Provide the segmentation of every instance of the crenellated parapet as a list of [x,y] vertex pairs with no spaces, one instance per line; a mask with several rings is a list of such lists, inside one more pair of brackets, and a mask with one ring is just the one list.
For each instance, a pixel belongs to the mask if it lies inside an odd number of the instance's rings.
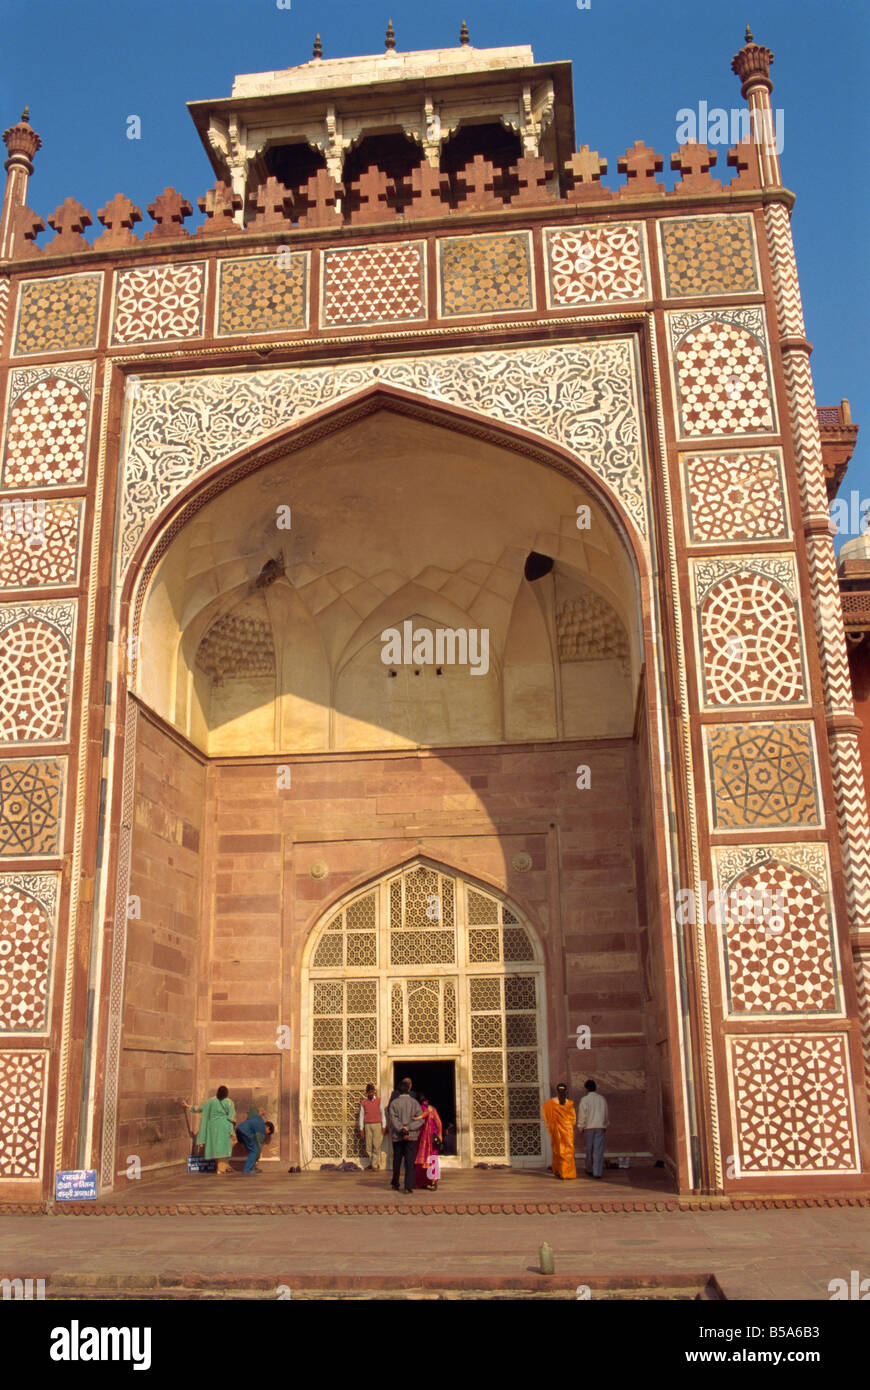
[[134,227],[143,221],[141,210],[120,192],[98,210],[96,220],[106,229],[90,243],[82,233],[95,222],[89,210],[70,197],[46,219],[55,236],[40,248],[35,242],[46,223],[24,206],[15,210],[14,234],[4,259],[23,260],[37,255],[64,256],[133,249],[156,242],[224,235],[305,232],[313,229],[372,226],[400,228],[427,219],[461,220],[467,217],[541,209],[568,214],[580,205],[603,205],[655,198],[668,202],[748,191],[759,188],[758,163],[751,140],[728,151],[726,164],[737,171],[727,184],[712,175],[719,156],[715,150],[691,141],[670,156],[670,169],[680,171],[679,182],[669,191],[656,176],[664,168],[664,157],[639,141],[616,161],[624,180],[612,189],[600,181],[609,163],[584,145],[557,169],[541,157],[524,155],[505,165],[478,154],[450,174],[433,169],[425,160],[406,174],[391,175],[374,162],[343,184],[322,168],[295,187],[270,175],[243,199],[228,182],[219,181],[195,202],[206,219],[194,232],[184,224],[192,215],[192,201],[167,186],[146,208],[154,226],[138,235]]

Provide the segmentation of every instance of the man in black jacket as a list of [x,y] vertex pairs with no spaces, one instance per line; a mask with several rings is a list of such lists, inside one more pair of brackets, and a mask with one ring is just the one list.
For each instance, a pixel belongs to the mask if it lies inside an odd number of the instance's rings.
[[402,1164],[404,1160],[405,1167],[405,1193],[412,1193],[415,1189],[415,1178],[414,1163],[419,1132],[424,1118],[419,1103],[411,1095],[411,1082],[407,1078],[401,1082],[398,1095],[389,1102],[388,1113],[393,1150],[393,1163],[392,1188],[399,1191]]

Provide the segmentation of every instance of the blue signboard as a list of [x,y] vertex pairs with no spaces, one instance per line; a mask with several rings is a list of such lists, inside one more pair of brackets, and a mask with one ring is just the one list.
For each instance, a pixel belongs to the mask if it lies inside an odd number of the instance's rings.
[[206,1172],[211,1173],[216,1171],[216,1160],[189,1156],[187,1160],[187,1171],[190,1173],[199,1173]]
[[70,1170],[56,1173],[55,1200],[60,1201],[84,1201],[97,1199],[97,1175],[96,1170]]

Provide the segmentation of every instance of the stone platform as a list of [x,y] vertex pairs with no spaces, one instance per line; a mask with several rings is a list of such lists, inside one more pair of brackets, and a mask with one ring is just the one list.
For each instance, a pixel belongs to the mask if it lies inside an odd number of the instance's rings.
[[788,1193],[704,1197],[677,1194],[664,1169],[607,1170],[600,1181],[580,1176],[574,1181],[557,1180],[549,1170],[509,1169],[447,1169],[436,1191],[418,1190],[411,1194],[392,1191],[388,1171],[312,1171],[291,1174],[273,1163],[261,1173],[244,1176],[238,1163],[229,1174],[189,1174],[179,1166],[156,1179],[130,1182],[96,1202],[20,1205],[0,1204],[0,1214],[37,1214],[101,1216],[316,1215],[537,1215],[579,1212],[660,1212],[839,1207],[870,1207],[870,1197],[853,1193],[811,1195]]

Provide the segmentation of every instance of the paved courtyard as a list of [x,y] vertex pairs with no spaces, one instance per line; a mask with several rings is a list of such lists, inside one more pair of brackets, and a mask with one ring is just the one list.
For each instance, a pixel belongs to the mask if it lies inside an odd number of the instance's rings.
[[[715,1207],[715,1199],[679,1199],[669,1193],[661,1172],[608,1174],[603,1182],[560,1183],[542,1173],[514,1174],[497,1171],[450,1173],[437,1192],[399,1198],[388,1188],[386,1174],[265,1174],[260,1183],[240,1177],[181,1176],[117,1195],[111,1213],[0,1216],[1,1274],[42,1276],[60,1286],[66,1277],[77,1279],[223,1276],[245,1284],[268,1277],[276,1283],[303,1275],[340,1280],[403,1275],[410,1284],[422,1273],[488,1281],[535,1274],[542,1241],[553,1246],[556,1274],[584,1283],[605,1276],[634,1279],[644,1275],[714,1275],[728,1299],[828,1300],[831,1279],[870,1276],[870,1206],[766,1207]],[[254,1198],[275,1208],[251,1213]],[[291,1192],[296,1211],[280,1210]],[[227,1210],[207,1212],[209,1199]],[[593,1201],[598,1210],[570,1210]]]

